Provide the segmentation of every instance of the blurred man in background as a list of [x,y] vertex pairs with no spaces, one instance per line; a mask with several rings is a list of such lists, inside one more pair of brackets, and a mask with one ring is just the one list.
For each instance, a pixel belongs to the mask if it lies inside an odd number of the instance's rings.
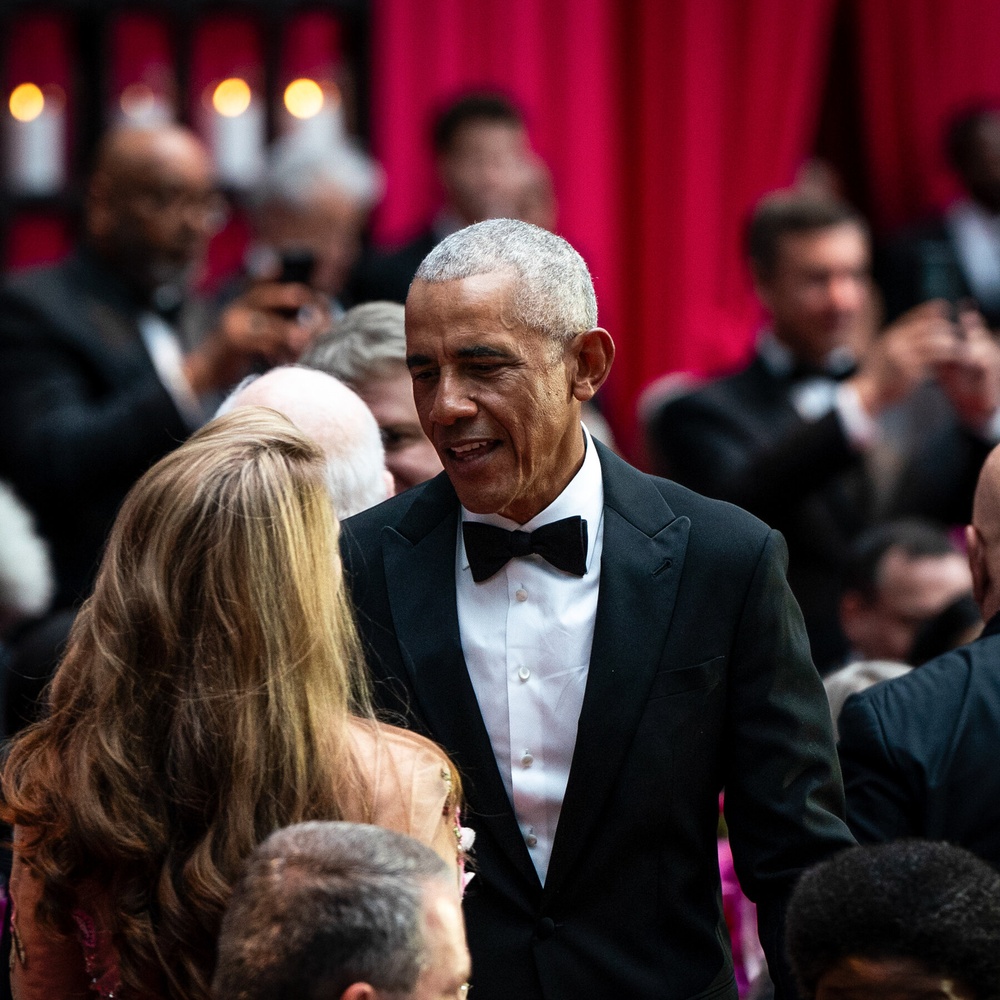
[[281,366],[258,377],[250,377],[234,391],[220,407],[217,416],[243,406],[262,406],[271,408],[285,416],[320,447],[327,459],[327,484],[338,518],[343,519],[377,504],[394,493],[392,478],[386,469],[379,429],[366,405],[352,390],[330,375],[299,366]]
[[380,168],[342,133],[322,141],[294,133],[281,140],[272,148],[264,175],[251,196],[251,219],[254,230],[254,245],[251,251],[252,267],[261,268],[266,274],[281,275],[282,262],[302,258],[306,283],[329,298],[335,316],[343,312],[341,301],[349,275],[360,257],[362,235],[370,211],[382,194],[383,180]]
[[971,299],[993,329],[1000,327],[1000,108],[992,104],[983,104],[962,110],[951,119],[945,135],[945,153],[966,194],[951,204],[944,213],[899,233],[886,247],[880,258],[877,274],[885,296],[887,312],[890,320],[921,301],[938,298],[956,303]]
[[[866,526],[891,515],[925,514],[947,522],[965,520],[976,473],[1000,427],[996,427],[1000,395],[1000,351],[975,313],[964,313],[958,324],[950,322],[943,302],[924,303],[872,338],[858,337],[859,320],[868,307],[870,254],[867,224],[852,207],[827,198],[782,194],[761,201],[748,228],[748,251],[757,294],[771,318],[758,341],[756,356],[745,370],[669,401],[652,420],[651,433],[667,475],[698,491],[741,505],[786,534],[790,552],[789,581],[803,609],[817,665],[824,671],[841,662],[847,650],[838,619],[841,573],[850,542]],[[881,423],[933,379],[939,408],[932,421],[919,407],[924,426],[913,454],[900,454],[887,468]]]
[[71,605],[87,593],[107,531],[126,492],[146,468],[177,444],[212,411],[220,393],[243,377],[252,366],[294,361],[326,321],[312,291],[299,285],[258,282],[216,316],[191,297],[191,286],[222,211],[208,156],[198,139],[184,128],[170,126],[147,129],[124,128],[111,132],[100,146],[87,197],[83,244],[67,261],[12,278],[0,294],[0,422],[0,477],[8,478],[35,516],[40,531],[50,545],[57,581],[56,606]]
[[967,530],[968,553],[976,600],[986,624],[981,636],[972,643],[942,655],[899,678],[877,685],[848,699],[840,716],[840,755],[847,796],[849,825],[859,842],[887,841],[903,837],[925,837],[958,843],[1000,868],[1000,778],[996,766],[996,747],[1000,737],[1000,449],[994,449],[984,466],[975,495],[972,523]]
[[302,365],[328,373],[352,388],[368,406],[380,427],[386,458],[386,466],[392,474],[396,493],[428,480],[442,471],[442,465],[432,444],[422,430],[414,401],[411,378],[407,367],[403,306],[393,302],[373,302],[351,308],[334,326],[331,332],[321,337],[302,358]]
[[519,218],[522,205],[531,196],[526,187],[539,178],[533,173],[527,135],[521,113],[508,99],[499,94],[486,92],[465,95],[444,109],[435,122],[432,135],[436,171],[444,196],[444,204],[430,225],[410,242],[391,253],[375,257],[361,269],[357,280],[356,301],[387,300],[403,303],[415,271],[428,252],[446,236],[468,225],[491,218]]

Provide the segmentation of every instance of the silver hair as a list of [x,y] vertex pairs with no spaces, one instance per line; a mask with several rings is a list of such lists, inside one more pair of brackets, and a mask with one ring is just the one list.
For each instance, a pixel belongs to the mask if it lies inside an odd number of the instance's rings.
[[[298,399],[276,398],[251,399],[248,405],[264,405],[281,412],[321,447],[327,459],[325,473],[326,484],[337,516],[341,520],[386,500],[385,454],[379,427],[374,417],[362,401],[340,381],[324,372],[301,365],[280,366],[263,375],[249,375],[229,394],[216,411],[217,418],[244,404],[240,397],[259,380],[287,370],[309,372],[311,378],[330,378],[330,404],[310,407]],[[351,407],[337,407],[335,393],[340,392],[341,402],[350,401]]]
[[329,186],[335,187],[352,199],[367,207],[375,205],[381,198],[384,188],[384,177],[381,167],[363,152],[357,144],[342,132],[321,140],[295,133],[291,133],[276,143],[270,151],[264,171],[250,195],[250,206],[258,212],[269,204],[284,204],[300,210],[308,207],[311,198],[317,190]]
[[299,361],[301,365],[325,372],[356,388],[383,374],[385,368],[394,364],[405,367],[406,351],[403,305],[394,302],[378,301],[355,306],[346,312],[327,334],[320,337]]
[[447,865],[434,851],[411,838],[379,827],[341,822],[307,822],[275,832],[255,850],[234,890],[222,924],[212,996],[229,1000],[259,1000],[295,996],[306,1000],[340,996],[351,983],[367,982],[386,996],[410,996],[425,962],[426,951],[421,928],[424,886],[431,880],[449,880]]
[[467,227],[449,236],[431,251],[418,268],[413,281],[444,282],[495,272],[511,271],[516,279],[513,299],[514,321],[542,332],[559,341],[567,341],[577,334],[595,328],[597,324],[597,304],[591,276],[581,256],[567,241],[537,226],[513,219],[491,219]]

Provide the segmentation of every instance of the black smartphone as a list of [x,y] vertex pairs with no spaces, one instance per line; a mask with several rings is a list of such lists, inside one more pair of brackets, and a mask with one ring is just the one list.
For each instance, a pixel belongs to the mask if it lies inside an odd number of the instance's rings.
[[284,283],[298,283],[310,285],[316,265],[316,257],[310,250],[288,250],[280,254],[281,269],[277,280]]

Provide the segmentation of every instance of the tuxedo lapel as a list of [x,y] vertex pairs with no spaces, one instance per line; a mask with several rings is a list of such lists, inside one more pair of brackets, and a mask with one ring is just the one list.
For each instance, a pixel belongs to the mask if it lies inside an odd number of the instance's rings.
[[606,451],[600,449],[605,496],[604,532],[599,599],[586,690],[579,722],[573,760],[545,885],[546,895],[556,890],[583,848],[614,785],[640,719],[666,641],[684,559],[690,523],[687,518],[676,518],[651,480]]
[[416,711],[459,767],[473,816],[470,824],[479,832],[486,830],[536,892],[539,883],[515,818],[499,771],[461,648],[456,599],[455,564],[460,505],[444,474],[430,484],[397,527],[383,528],[382,545],[387,585],[399,648],[417,700]]

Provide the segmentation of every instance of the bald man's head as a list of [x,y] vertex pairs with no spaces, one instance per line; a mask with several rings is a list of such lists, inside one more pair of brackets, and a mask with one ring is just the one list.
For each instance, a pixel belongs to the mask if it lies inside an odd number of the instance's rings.
[[982,613],[983,619],[987,621],[1000,610],[1000,446],[990,453],[981,469],[973,503],[972,522],[966,534],[974,586],[974,594]]
[[291,366],[276,368],[236,389],[220,408],[218,415],[241,406],[265,406],[280,412],[320,446],[327,458],[328,465],[327,480],[337,515],[342,519],[383,501],[391,493],[391,476],[386,472],[384,452],[377,423],[365,404],[355,393],[333,377],[319,371]]
[[94,248],[142,291],[148,292],[162,285],[185,285],[203,258],[209,240],[219,221],[221,204],[215,188],[211,161],[205,148],[193,133],[177,125],[151,128],[122,127],[107,133],[99,148],[89,190],[86,221],[87,236]]

